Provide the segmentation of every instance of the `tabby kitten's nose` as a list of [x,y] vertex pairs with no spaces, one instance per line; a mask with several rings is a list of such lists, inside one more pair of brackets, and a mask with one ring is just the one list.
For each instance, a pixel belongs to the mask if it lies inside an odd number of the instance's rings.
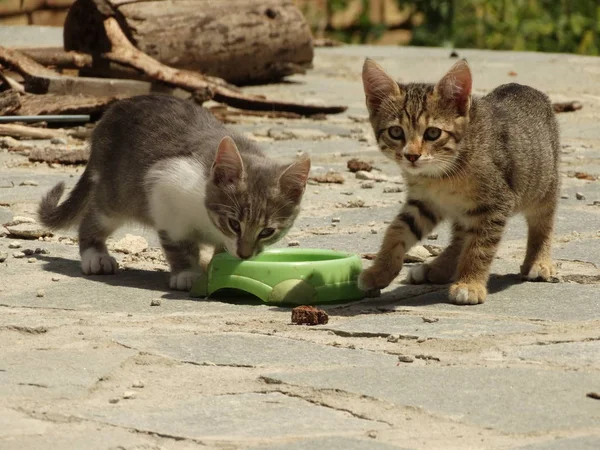
[[421,155],[419,154],[404,154],[405,158],[409,160],[409,161],[414,163],[415,162],[419,159]]

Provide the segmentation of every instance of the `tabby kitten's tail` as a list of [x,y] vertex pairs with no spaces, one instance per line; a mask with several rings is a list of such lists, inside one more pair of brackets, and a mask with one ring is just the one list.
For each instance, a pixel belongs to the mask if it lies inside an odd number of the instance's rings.
[[67,228],[74,223],[85,209],[89,200],[92,183],[88,173],[85,170],[75,187],[66,200],[59,205],[58,203],[64,192],[65,186],[64,182],[61,182],[56,185],[43,197],[38,209],[38,215],[42,223],[50,229],[56,229]]

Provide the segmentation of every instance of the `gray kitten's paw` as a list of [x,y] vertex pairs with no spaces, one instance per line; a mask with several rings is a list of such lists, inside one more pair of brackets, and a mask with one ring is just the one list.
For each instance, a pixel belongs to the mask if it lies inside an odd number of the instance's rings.
[[202,272],[189,270],[187,271],[183,271],[176,274],[172,274],[170,277],[170,288],[174,290],[185,291],[189,291],[192,287],[193,283],[201,276]]
[[118,269],[118,264],[115,258],[106,253],[99,252],[96,250],[91,248],[84,251],[81,256],[81,267],[82,271],[85,275],[112,274],[116,273]]

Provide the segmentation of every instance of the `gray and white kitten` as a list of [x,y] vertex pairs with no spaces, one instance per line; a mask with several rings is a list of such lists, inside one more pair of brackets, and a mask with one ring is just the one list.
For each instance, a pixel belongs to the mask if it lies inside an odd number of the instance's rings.
[[46,194],[40,203],[38,212],[43,224],[52,229],[60,229],[79,223],[79,244],[83,274],[111,274],[117,270],[116,260],[107,252],[106,239],[118,228],[128,222],[136,222],[156,229],[171,270],[170,285],[171,289],[188,290],[201,272],[199,261],[199,246],[214,246],[216,251],[224,250],[243,259],[252,257],[283,237],[293,224],[299,210],[310,168],[310,159],[303,156],[290,165],[283,165],[268,158],[248,139],[227,129],[206,110],[192,102],[162,95],[146,95],[120,101],[108,110],[94,131],[91,140],[91,154],[86,169],[68,198],[59,205],[65,186],[60,182]]

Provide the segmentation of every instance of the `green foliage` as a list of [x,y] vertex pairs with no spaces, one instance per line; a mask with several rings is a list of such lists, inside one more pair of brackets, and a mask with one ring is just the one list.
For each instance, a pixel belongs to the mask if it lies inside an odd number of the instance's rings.
[[[413,33],[411,45],[442,46],[506,50],[520,50],[575,53],[600,56],[600,0],[396,0],[400,6],[414,5],[417,11],[423,14],[425,20],[419,25],[411,28]],[[359,25],[361,41],[365,42],[370,37],[383,31],[381,25],[371,23],[365,12]],[[339,8],[348,0],[330,0],[333,6]],[[363,0],[367,6],[370,0]]]

